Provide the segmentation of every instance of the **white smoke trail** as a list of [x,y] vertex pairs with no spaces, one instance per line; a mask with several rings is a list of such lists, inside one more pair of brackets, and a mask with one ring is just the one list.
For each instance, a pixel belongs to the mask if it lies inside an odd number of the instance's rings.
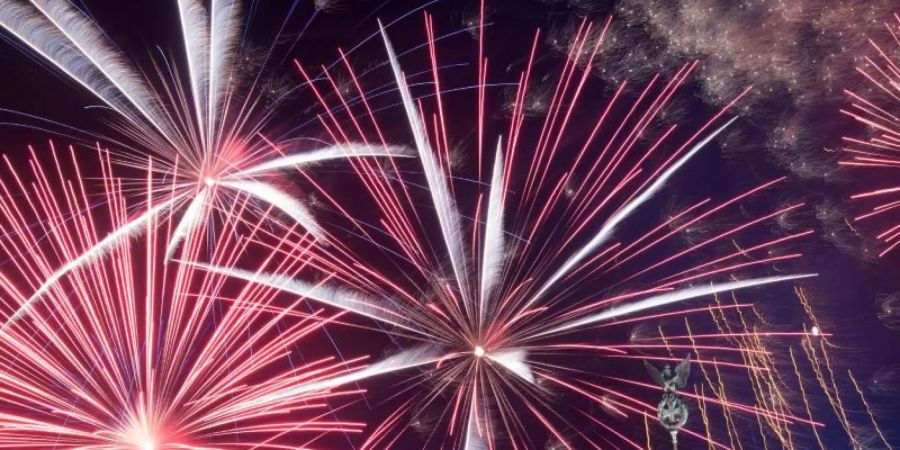
[[380,29],[398,89],[401,95],[404,107],[416,144],[419,157],[422,163],[432,198],[438,217],[445,245],[447,249],[456,279],[465,304],[470,295],[468,278],[462,241],[459,215],[449,191],[446,175],[441,169],[427,140],[425,128],[419,115],[398,62],[397,56],[383,26],[379,20]]
[[738,118],[734,117],[697,143],[684,155],[668,168],[643,192],[611,216],[602,226],[595,237],[570,258],[554,273],[542,287],[529,301],[526,305],[530,305],[536,301],[580,262],[601,245],[609,240],[618,225],[644,203],[660,190],[672,175],[678,171],[685,163],[714,138],[723,131]]
[[200,131],[201,141],[205,147],[208,137],[207,128],[202,125],[207,123],[208,111],[209,62],[208,55],[210,51],[209,24],[208,14],[202,2],[198,0],[178,0],[178,4],[187,59],[195,110]]
[[37,13],[34,9],[11,1],[1,1],[0,6],[0,25],[43,58],[90,92],[103,102],[131,122],[137,120],[122,98],[118,89],[92,64],[88,58],[73,45],[69,45],[66,37],[42,15]]
[[375,363],[365,368],[331,378],[303,384],[264,396],[258,397],[231,407],[235,410],[247,410],[253,408],[262,408],[271,403],[282,403],[283,398],[300,396],[310,393],[334,389],[344,385],[391,373],[409,369],[438,362],[441,357],[437,348],[430,346],[420,346],[397,354]]
[[503,367],[529,383],[534,383],[534,377],[532,371],[525,361],[527,354],[525,350],[519,349],[511,349],[485,355],[491,360],[499,364]]
[[287,167],[308,165],[327,160],[357,157],[376,157],[380,156],[391,157],[412,157],[407,148],[400,146],[375,146],[360,144],[341,144],[327,147],[308,152],[280,157],[243,170],[226,178],[240,178],[254,174]]
[[175,252],[179,243],[200,223],[200,219],[205,211],[206,202],[209,195],[209,188],[201,190],[190,202],[183,215],[169,239],[165,255],[166,260],[171,259]]
[[378,300],[357,292],[326,285],[316,285],[282,275],[262,272],[254,272],[236,268],[216,266],[195,262],[181,261],[181,263],[198,267],[211,272],[222,274],[271,287],[316,301],[372,319],[380,322],[420,334],[420,332],[405,325],[399,320],[403,316],[384,307],[377,306]]
[[504,252],[503,217],[504,211],[503,196],[503,182],[504,176],[503,171],[502,138],[498,142],[490,188],[485,228],[481,283],[481,291],[479,301],[480,316],[482,321],[484,320],[485,304],[497,282],[497,278],[501,269]]
[[123,239],[137,235],[148,221],[162,211],[183,198],[182,194],[155,206],[150,209],[108,235],[92,247],[51,274],[38,288],[17,310],[4,324],[0,331],[25,315],[32,306],[38,302],[40,298],[64,276],[71,271],[99,258],[112,249],[119,242]]
[[[31,0],[32,4],[59,30],[66,39],[80,51],[91,64],[106,77],[119,91],[166,140],[177,147],[179,142],[174,139],[171,122],[159,113],[155,100],[157,96],[150,89],[139,74],[131,68],[128,62],[113,45],[109,44],[105,33],[92,21],[67,1],[51,0]],[[54,45],[67,45],[67,42],[55,42]]]
[[580,327],[663,306],[703,296],[788,281],[813,277],[818,274],[794,274],[790,275],[767,277],[699,286],[692,287],[668,292],[616,307],[570,322],[535,335],[535,337],[543,336]]
[[254,197],[273,205],[287,214],[310,233],[318,240],[325,240],[325,233],[315,220],[309,210],[303,203],[281,190],[267,183],[255,181],[231,181],[225,180],[217,182],[219,185],[239,191],[244,192]]
[[216,127],[221,118],[219,112],[228,84],[232,83],[232,78],[237,75],[226,69],[231,68],[237,49],[237,40],[240,32],[239,11],[238,1],[233,0],[211,0],[211,25],[209,51],[209,80],[208,107],[209,115],[208,132],[209,138],[208,145],[213,146],[218,145],[220,141]]
[[[477,406],[477,399],[473,398],[470,407],[469,416],[467,422],[465,441],[463,446],[463,450],[488,450],[488,446],[486,440],[479,433],[479,429],[478,416],[476,412]],[[486,426],[487,424],[483,422],[480,426]]]

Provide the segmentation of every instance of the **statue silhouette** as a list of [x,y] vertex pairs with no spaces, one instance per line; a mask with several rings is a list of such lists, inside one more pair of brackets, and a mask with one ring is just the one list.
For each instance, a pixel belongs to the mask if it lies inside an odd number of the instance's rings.
[[662,371],[645,361],[644,364],[654,381],[664,389],[663,395],[658,405],[658,418],[660,425],[668,431],[672,439],[673,449],[677,449],[677,433],[686,423],[689,415],[687,406],[678,394],[678,390],[686,387],[688,378],[690,374],[690,353],[678,364],[673,372],[670,365],[665,365]]

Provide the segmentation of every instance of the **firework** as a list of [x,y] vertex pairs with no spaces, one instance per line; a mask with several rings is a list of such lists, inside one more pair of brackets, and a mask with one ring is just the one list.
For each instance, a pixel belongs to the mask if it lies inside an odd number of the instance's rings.
[[[812,309],[810,296],[802,289],[796,289],[796,294],[811,323],[811,331],[816,332],[801,341],[802,354],[806,356],[809,370],[814,374],[810,384],[816,383],[821,389],[821,394],[816,396],[815,400],[826,405],[826,409],[830,409],[839,425],[843,430],[853,448],[863,448],[867,446],[877,446],[890,449],[894,448],[883,431],[874,411],[854,376],[853,371],[859,369],[851,366],[846,372],[847,378],[837,368],[838,360],[834,352],[841,347],[831,341],[831,335],[821,333],[821,326]],[[792,364],[800,381],[799,366],[792,347],[791,352]],[[816,438],[820,447],[825,448],[817,433]],[[804,398],[808,409],[812,400]],[[878,393],[877,388],[870,387],[872,392]],[[864,414],[853,414],[857,411],[864,411]],[[880,375],[876,372],[873,379]]]
[[[762,275],[768,268],[801,256],[781,249],[812,231],[761,240],[745,234],[803,205],[794,204],[731,224],[699,242],[677,248],[680,233],[691,225],[731,213],[782,180],[771,180],[718,203],[706,198],[653,225],[641,220],[655,197],[733,120],[722,119],[734,101],[694,132],[678,137],[674,126],[655,131],[654,122],[695,66],[683,66],[669,82],[657,75],[631,99],[621,84],[606,105],[597,108],[584,136],[575,132],[576,111],[583,103],[588,81],[607,24],[594,34],[595,25],[583,23],[576,34],[544,114],[535,119],[526,106],[539,35],[535,36],[528,61],[518,79],[515,101],[502,108],[511,121],[489,139],[488,81],[483,36],[479,30],[475,122],[447,113],[432,19],[426,15],[433,109],[413,98],[387,35],[382,29],[391,68],[424,174],[420,179],[397,167],[356,160],[353,165],[378,212],[377,225],[354,219],[347,231],[375,246],[362,253],[343,241],[323,251],[314,247],[299,254],[291,230],[273,232],[257,241],[267,249],[305,262],[334,280],[334,286],[321,286],[287,274],[193,263],[207,270],[282,289],[373,320],[386,331],[417,346],[333,383],[419,368],[392,397],[424,392],[405,401],[371,432],[363,448],[396,446],[402,435],[393,431],[408,424],[425,432],[428,445],[459,448],[536,448],[535,437],[566,448],[607,445],[643,448],[618,421],[654,419],[659,392],[641,376],[642,383],[623,375],[630,360],[681,361],[684,352],[703,349],[708,358],[695,360],[702,371],[743,370],[754,373],[767,370],[738,360],[744,348],[714,344],[734,334],[730,331],[690,332],[652,342],[620,343],[613,329],[650,321],[686,317],[749,305],[683,305],[688,300],[810,277],[806,274]],[[385,128],[373,112],[378,110],[357,81],[357,96],[346,99],[332,82],[339,104],[331,106],[318,88],[311,86],[327,111],[321,121],[336,142],[384,142]],[[475,136],[471,152],[476,163],[471,174],[454,174],[449,141],[455,126]],[[813,423],[808,419],[699,393],[699,400],[780,423]],[[701,439],[716,447],[728,448],[690,424],[685,439]],[[319,191],[343,215],[353,207],[338,200],[335,192]],[[596,432],[570,425],[588,419]],[[590,411],[598,406],[611,417],[597,418]],[[650,401],[631,391],[642,384]],[[384,258],[363,257],[379,251]]]
[[900,107],[900,60],[896,56],[900,48],[900,15],[894,14],[894,21],[883,24],[893,39],[885,48],[874,40],[869,40],[875,54],[865,57],[866,66],[856,69],[867,82],[868,94],[852,90],[844,90],[851,101],[850,108],[840,111],[867,127],[870,132],[869,138],[844,137],[844,151],[850,154],[853,158],[842,162],[843,165],[869,169],[873,172],[881,171],[887,174],[886,186],[856,194],[852,198],[874,204],[869,212],[855,217],[857,221],[886,221],[877,237],[887,247],[880,253],[880,257],[895,249],[900,243],[900,223],[889,218],[896,217],[896,212],[900,205],[900,185],[895,181],[900,170],[900,158],[896,155],[900,147]]
[[[143,72],[130,62],[93,19],[68,1],[42,0],[4,0],[0,2],[0,25],[28,49],[84,88],[116,114],[112,126],[130,143],[115,142],[122,163],[143,168],[147,155],[154,155],[154,178],[169,188],[167,204],[158,203],[156,209],[149,209],[108,236],[49,275],[13,320],[18,318],[55,283],[69,271],[112,248],[119,239],[144,230],[143,225],[162,211],[181,211],[181,218],[170,237],[166,257],[171,257],[187,234],[206,220],[216,202],[232,202],[237,194],[246,194],[275,207],[319,238],[322,232],[306,205],[273,182],[273,175],[282,169],[307,166],[323,161],[360,156],[382,156],[402,154],[402,149],[386,146],[373,147],[354,144],[332,145],[301,153],[289,136],[271,136],[271,120],[284,97],[265,103],[261,73],[244,74],[237,63],[242,29],[239,0],[212,1],[209,11],[201,0],[181,0],[177,2],[185,50],[186,67],[178,67],[167,59],[154,64],[152,72]],[[261,65],[266,65],[272,54],[271,47]]]
[[[320,311],[297,312],[298,300],[287,307],[276,302],[274,290],[246,284],[227,290],[221,277],[165,261],[165,243],[174,229],[171,219],[147,219],[142,239],[121,241],[110,250],[107,258],[95,258],[74,268],[54,284],[27,317],[7,325],[0,336],[0,448],[120,449],[212,449],[317,447],[326,436],[361,432],[363,423],[338,420],[334,412],[360,392],[353,389],[331,389],[316,383],[364,368],[361,358],[343,361],[325,352],[300,352],[299,346],[341,316]],[[97,245],[105,231],[126,225],[133,217],[122,191],[123,180],[113,176],[109,156],[103,155],[101,192],[84,184],[80,167],[55,154],[50,165],[33,156],[29,171],[19,172],[9,163],[0,180],[0,222],[4,231],[0,239],[0,310],[5,318],[14,313],[59,265]],[[236,244],[204,249],[205,225],[184,235],[185,255],[194,258],[206,253],[217,264],[230,265],[244,248]],[[248,205],[246,199],[232,206],[230,214],[239,215]],[[237,232],[233,221],[224,223],[224,232]],[[310,386],[301,393],[286,392],[298,385]],[[152,207],[156,193],[148,188],[147,200]],[[261,408],[259,400],[274,397]],[[295,270],[288,261],[281,269]]]

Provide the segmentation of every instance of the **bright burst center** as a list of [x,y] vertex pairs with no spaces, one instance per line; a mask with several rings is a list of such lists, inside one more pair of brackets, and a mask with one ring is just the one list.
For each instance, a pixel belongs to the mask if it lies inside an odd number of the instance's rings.
[[141,450],[155,450],[155,446],[153,442],[154,441],[147,440],[143,442],[141,446]]
[[486,352],[485,353],[485,349],[481,346],[479,345],[474,348],[473,352],[475,356],[479,358],[484,356]]
[[212,177],[205,177],[204,180],[204,182],[207,187],[211,187],[216,184],[216,179]]

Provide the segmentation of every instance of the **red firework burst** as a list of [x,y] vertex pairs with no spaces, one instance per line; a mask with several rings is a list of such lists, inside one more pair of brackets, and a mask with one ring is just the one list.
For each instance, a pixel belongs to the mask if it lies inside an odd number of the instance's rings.
[[[757,232],[767,222],[804,206],[800,203],[743,218],[718,228],[705,239],[685,244],[678,237],[693,224],[739,215],[738,210],[783,180],[774,178],[717,203],[708,197],[652,225],[635,217],[684,165],[731,122],[717,126],[734,101],[692,133],[677,133],[675,125],[658,131],[656,122],[695,67],[686,64],[669,81],[658,75],[631,96],[623,83],[603,107],[593,108],[587,132],[578,134],[589,79],[606,30],[584,22],[572,42],[568,60],[559,73],[546,114],[534,118],[526,108],[539,40],[536,34],[525,67],[518,78],[510,120],[488,143],[488,62],[483,56],[484,41],[479,33],[475,112],[470,115],[447,115],[450,90],[441,81],[433,21],[425,16],[432,102],[414,100],[386,34],[389,61],[422,165],[417,168],[353,160],[363,188],[351,201],[340,201],[338,192],[318,186],[323,202],[351,222],[346,233],[366,238],[360,248],[344,234],[331,236],[329,248],[309,247],[310,236],[284,227],[258,236],[257,243],[275,254],[299,259],[348,288],[317,286],[290,275],[198,264],[206,269],[294,293],[375,320],[389,333],[419,345],[333,382],[345,382],[419,368],[390,398],[409,396],[372,431],[363,448],[390,448],[404,439],[396,431],[407,426],[425,430],[428,448],[536,448],[535,435],[568,449],[610,445],[641,449],[631,429],[618,426],[620,420],[632,421],[632,427],[654,419],[659,387],[621,375],[640,360],[679,361],[687,351],[708,355],[696,361],[704,372],[730,369],[748,377],[769,370],[748,362],[748,351],[728,340],[738,335],[761,339],[782,334],[725,330],[702,318],[750,305],[677,306],[690,299],[803,278],[809,274],[764,275],[772,267],[802,256],[783,247],[808,235],[811,231],[760,239]],[[357,92],[349,99],[326,69],[317,83],[297,64],[326,110],[320,121],[336,143],[356,141],[385,146],[390,128],[377,115],[378,108],[343,57]],[[698,394],[700,401],[782,424],[816,424],[800,414]],[[683,322],[672,340],[660,335],[648,342],[621,342],[624,326],[673,318]],[[473,137],[474,168],[470,177],[456,172],[451,141],[454,131]],[[693,424],[682,432],[720,448],[729,448]],[[375,211],[374,224],[352,216],[362,202]],[[708,332],[692,331],[686,320],[703,322]],[[599,406],[607,416],[599,420],[590,410]],[[589,419],[592,430],[572,425]]]
[[[266,101],[260,73],[248,74],[239,65],[242,26],[241,1],[232,0],[208,2],[198,0],[176,1],[184,48],[182,68],[165,59],[145,71],[127,56],[92,17],[70,1],[33,1],[9,0],[0,4],[0,27],[37,57],[92,94],[115,115],[110,127],[122,137],[113,140],[105,134],[64,126],[51,119],[41,119],[53,127],[115,145],[117,163],[142,168],[146,155],[154,155],[153,180],[169,189],[169,197],[122,226],[118,237],[113,235],[49,276],[15,317],[25,314],[29,306],[64,274],[103,250],[111,241],[138,230],[162,210],[182,213],[169,239],[166,257],[173,257],[184,236],[207,220],[213,204],[234,202],[236,196],[247,195],[276,208],[317,236],[319,228],[312,214],[301,200],[282,190],[275,180],[280,169],[303,166],[324,161],[364,156],[387,156],[392,148],[369,149],[354,145],[320,147],[299,153],[295,140],[288,136],[274,137],[273,116],[287,96],[281,95],[271,103]],[[263,57],[263,66],[271,60],[274,43]]]
[[880,232],[876,237],[887,246],[878,256],[885,255],[900,245],[900,223],[896,222],[897,211],[900,206],[900,186],[897,182],[897,175],[900,171],[900,107],[900,22],[900,15],[894,14],[894,21],[884,24],[893,41],[884,47],[872,39],[868,40],[876,53],[864,58],[867,65],[856,69],[867,81],[869,94],[863,94],[853,90],[844,90],[852,102],[850,108],[840,111],[867,127],[871,133],[867,138],[844,137],[844,150],[853,156],[851,160],[841,161],[842,165],[876,170],[888,173],[887,185],[853,195],[853,199],[874,203],[870,211],[854,218],[858,221],[881,219]]
[[[361,359],[343,361],[324,354],[301,353],[298,346],[339,316],[316,311],[306,314],[295,312],[296,301],[285,312],[273,313],[275,291],[247,284],[230,291],[223,288],[222,277],[164,260],[165,245],[174,227],[170,220],[148,220],[141,240],[122,238],[109,241],[107,253],[80,262],[49,288],[23,318],[10,319],[61,265],[71,264],[134,218],[122,192],[123,180],[113,176],[108,156],[102,152],[102,190],[86,182],[73,154],[71,164],[59,160],[55,151],[52,163],[46,165],[32,155],[29,171],[19,171],[6,159],[7,170],[0,178],[0,252],[3,261],[0,273],[0,307],[5,325],[0,337],[0,448],[116,449],[166,449],[311,448],[329,434],[361,431],[363,423],[339,421],[333,413],[358,392],[351,389],[312,388],[290,393],[286,391],[360,368]],[[228,267],[244,249],[239,244],[204,247],[208,230],[200,226],[185,237],[185,255],[195,258],[203,255]],[[147,202],[171,197],[173,192],[155,192],[147,187]],[[232,205],[226,215],[238,215],[248,206],[245,199]],[[235,233],[235,221],[224,221],[222,232]],[[291,271],[299,268],[287,262],[280,268]]]

